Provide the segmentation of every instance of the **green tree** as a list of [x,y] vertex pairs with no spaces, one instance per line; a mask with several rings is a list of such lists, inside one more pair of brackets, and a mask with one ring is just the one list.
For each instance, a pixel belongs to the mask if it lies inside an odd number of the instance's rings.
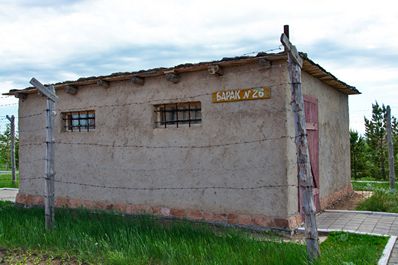
[[[10,169],[11,167],[11,133],[10,124],[7,124],[5,131],[1,134],[0,135],[0,167],[4,169]],[[19,139],[17,135],[15,137],[15,159],[16,166],[18,169],[19,161]]]
[[367,168],[368,168],[367,163],[367,158],[366,156],[367,152],[366,148],[367,150],[366,142],[363,136],[359,135],[359,133],[355,131],[350,131],[350,139],[351,161],[351,176],[356,179],[359,178],[365,177],[369,175]]
[[[372,104],[372,117],[370,120],[365,117],[365,136],[366,142],[369,148],[368,152],[370,161],[371,161],[370,170],[372,177],[379,179],[387,179],[388,173],[388,152],[386,140],[386,119],[385,121],[387,107],[383,104],[380,106],[376,101],[375,104]],[[393,136],[395,155],[398,150],[398,125],[396,117],[392,117]],[[397,162],[397,155],[395,159]]]
[[350,140],[351,162],[351,176],[356,179],[359,178],[370,176],[369,169],[371,166],[368,159],[368,147],[366,143],[365,138],[355,131],[350,131]]

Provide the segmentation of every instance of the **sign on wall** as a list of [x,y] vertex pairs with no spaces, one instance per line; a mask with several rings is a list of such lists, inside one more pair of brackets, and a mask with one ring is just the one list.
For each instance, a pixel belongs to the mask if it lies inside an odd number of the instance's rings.
[[212,102],[215,103],[233,102],[240,101],[250,100],[269,99],[271,94],[270,88],[268,87],[256,87],[254,88],[238,89],[234,90],[230,90],[214,92],[212,95]]

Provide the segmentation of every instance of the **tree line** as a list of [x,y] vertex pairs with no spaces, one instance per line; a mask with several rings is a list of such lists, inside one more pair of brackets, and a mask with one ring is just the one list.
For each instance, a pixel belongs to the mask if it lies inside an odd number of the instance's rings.
[[[361,135],[355,131],[350,131],[351,159],[351,172],[352,178],[358,179],[356,178],[371,177],[380,180],[387,180],[389,175],[388,154],[388,148],[386,138],[386,118],[387,108],[384,104],[380,105],[376,102],[375,104],[372,104],[372,117],[369,119],[364,116],[365,128],[365,134]],[[392,135],[394,147],[395,170],[397,173],[398,155],[398,126],[397,119],[393,116],[391,117],[392,131]]]
[[[0,133],[0,170],[11,170],[11,131],[10,124],[7,124],[5,131],[2,133]],[[15,160],[16,168],[18,168],[19,162],[19,139],[18,135],[15,135]]]

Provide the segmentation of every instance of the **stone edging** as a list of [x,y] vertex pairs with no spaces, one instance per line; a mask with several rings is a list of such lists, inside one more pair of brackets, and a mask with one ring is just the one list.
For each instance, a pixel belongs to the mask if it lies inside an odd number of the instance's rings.
[[393,249],[394,246],[397,239],[397,236],[391,236],[385,247],[383,251],[382,256],[379,260],[378,263],[378,265],[387,265],[390,257],[392,253]]
[[19,191],[19,189],[17,188],[0,188],[0,192],[2,190],[6,190]]
[[376,215],[389,216],[393,216],[398,217],[398,213],[381,212],[371,211],[364,211],[346,210],[324,210],[324,212],[341,213],[352,213],[361,214]]
[[[353,230],[343,229],[318,229],[318,232],[323,233],[340,232],[345,232],[350,233],[363,235],[380,236],[391,237],[391,235],[386,234],[382,234],[357,231]],[[305,230],[305,228],[303,227],[301,227],[296,230],[299,232],[304,232]]]

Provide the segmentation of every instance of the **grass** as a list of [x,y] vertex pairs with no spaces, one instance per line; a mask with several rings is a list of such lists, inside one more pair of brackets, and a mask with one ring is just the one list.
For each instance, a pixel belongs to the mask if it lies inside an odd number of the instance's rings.
[[19,186],[19,175],[20,174],[16,173],[16,183],[15,185],[13,184],[11,178],[12,180],[11,174],[0,174],[0,188],[18,188]]
[[[389,189],[389,183],[381,183],[363,182],[358,182],[352,181],[352,185],[354,190],[359,191],[372,191],[382,189]],[[396,184],[396,189],[398,188],[398,184]]]
[[376,189],[378,190],[374,190],[373,195],[369,198],[364,201],[357,206],[357,210],[365,210],[370,211],[387,212],[398,213],[398,193],[396,192],[391,192],[387,189]]
[[[321,244],[321,258],[319,264],[351,264],[349,265],[358,264],[377,264],[378,259],[379,259],[388,239],[384,237],[377,237],[373,236],[352,234],[340,232],[336,232],[329,235],[327,240]],[[368,248],[365,246],[372,246]]]
[[[166,221],[147,216],[124,216],[105,213],[93,213],[83,210],[56,209],[56,228],[52,231],[46,232],[44,228],[44,213],[42,209],[36,208],[29,209],[17,207],[12,203],[0,202],[0,246],[10,249],[18,249],[22,248],[30,251],[45,252],[49,255],[72,256],[79,260],[95,264],[237,264],[307,264],[305,246],[300,244],[283,242],[278,238],[269,235],[255,236],[244,231],[230,228],[217,228],[213,226],[185,221]],[[315,264],[376,264],[387,241],[387,238],[362,235],[354,235],[342,233],[332,233],[321,246],[322,256]]]

